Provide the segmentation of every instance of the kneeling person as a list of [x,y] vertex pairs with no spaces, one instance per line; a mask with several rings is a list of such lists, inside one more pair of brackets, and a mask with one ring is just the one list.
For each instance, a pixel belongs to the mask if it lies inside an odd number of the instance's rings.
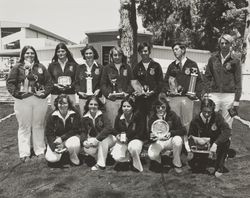
[[[201,105],[201,113],[194,118],[191,122],[189,132],[189,143],[191,147],[194,146],[199,148],[206,147],[207,144],[212,146],[207,146],[210,151],[210,158],[216,158],[215,163],[215,177],[221,176],[224,171],[224,165],[227,154],[229,149],[230,143],[231,130],[220,113],[214,111],[215,109],[215,103],[210,99],[203,99]],[[193,159],[189,163],[194,172],[199,169],[206,169],[208,160],[201,158],[195,154]]]
[[71,100],[66,94],[61,94],[56,98],[54,103],[55,109],[49,116],[47,122],[45,130],[46,137],[48,142],[47,151],[45,155],[46,160],[51,163],[59,162],[61,158],[64,151],[68,151],[70,160],[74,165],[79,165],[80,163],[78,156],[80,149],[80,140],[79,136],[81,127],[80,115],[76,112]]
[[[153,108],[154,112],[153,116],[149,120],[149,129],[151,129],[150,138],[153,143],[149,147],[148,151],[148,155],[151,160],[150,169],[156,172],[161,172],[163,167],[161,163],[161,154],[165,151],[169,150],[173,150],[173,164],[177,173],[182,172],[182,165],[180,157],[182,149],[183,141],[183,137],[186,133],[186,129],[182,124],[179,117],[177,116],[175,112],[171,111],[169,104],[165,98],[158,98],[156,102],[154,103]],[[152,125],[154,125],[156,120],[160,119],[162,120],[163,125],[158,124],[158,130],[163,132],[169,129],[168,133],[164,136],[157,136],[152,130]]]

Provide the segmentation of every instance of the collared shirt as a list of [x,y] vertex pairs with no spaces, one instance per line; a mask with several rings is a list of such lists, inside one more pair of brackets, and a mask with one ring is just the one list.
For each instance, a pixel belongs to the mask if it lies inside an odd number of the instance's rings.
[[208,124],[210,121],[211,117],[210,117],[207,119],[204,117],[202,113],[200,113],[200,116],[202,120],[204,123],[204,124]]
[[58,59],[58,63],[59,63],[61,67],[63,72],[64,72],[64,67],[65,69],[66,64],[68,61],[67,57],[66,59],[63,63],[60,59]]
[[187,60],[187,59],[186,55],[180,62],[180,60],[176,59],[176,63],[177,65],[180,64],[181,61],[181,68],[180,67],[181,71],[184,65]]
[[62,120],[64,124],[65,127],[65,123],[67,119],[70,115],[76,113],[74,111],[70,110],[68,111],[66,116],[64,117],[62,116],[59,110],[57,110],[51,115],[53,116],[57,116],[62,119]]
[[96,65],[98,68],[98,65],[95,60],[90,67],[86,62],[86,67],[88,75],[89,73],[90,75],[93,67],[93,65]]
[[144,63],[142,62],[144,67],[145,67],[146,72],[151,61],[147,62],[149,63]]
[[87,117],[91,119],[93,122],[94,127],[95,125],[95,119],[100,115],[102,115],[102,111],[100,110],[98,110],[95,116],[96,117],[92,117],[91,113],[90,112],[89,110],[83,117]]
[[223,65],[226,59],[231,56],[230,51],[225,57],[221,54],[220,53],[221,57],[221,61],[222,65]]

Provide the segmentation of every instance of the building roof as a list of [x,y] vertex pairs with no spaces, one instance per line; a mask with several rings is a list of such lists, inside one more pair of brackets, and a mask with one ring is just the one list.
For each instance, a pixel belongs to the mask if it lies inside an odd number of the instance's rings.
[[[106,30],[102,30],[86,31],[85,33],[87,36],[92,35],[113,35],[114,33],[118,34],[118,29],[104,29]],[[148,31],[145,30],[141,31],[140,30],[136,32],[138,33],[136,34],[141,35],[147,35],[152,36],[152,33]]]
[[0,28],[27,28],[44,34],[57,39],[60,40],[73,44],[77,44],[65,38],[53,33],[42,28],[32,24],[28,23],[13,22],[9,21],[0,21]]

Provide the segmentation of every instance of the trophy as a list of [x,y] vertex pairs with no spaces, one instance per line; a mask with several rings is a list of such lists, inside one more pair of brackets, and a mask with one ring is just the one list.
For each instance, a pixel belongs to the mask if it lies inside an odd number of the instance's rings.
[[170,139],[169,130],[169,125],[165,120],[161,119],[156,119],[158,120],[154,121],[151,127],[151,131],[153,135],[157,137],[157,139],[160,139],[165,137],[169,137]]
[[191,75],[190,80],[189,87],[186,95],[188,95],[192,97],[195,97],[196,95],[195,91],[197,76],[198,78],[198,69],[196,68],[191,68],[191,72],[190,77]]
[[149,91],[149,86],[148,85],[144,85],[143,87],[143,91],[144,93],[148,93]]
[[86,75],[86,95],[91,96],[93,95],[92,82],[93,76],[92,78],[91,72],[88,72],[87,70]]
[[26,66],[25,67],[25,78],[23,82],[21,83],[20,92],[26,93],[30,93],[31,91],[30,81],[29,81],[28,77],[30,68]]
[[113,77],[115,78],[110,78],[110,79],[112,86],[112,95],[116,96],[117,97],[123,97],[124,95],[124,93],[119,92],[117,88],[117,78]]
[[66,88],[66,87],[70,87],[72,82],[71,81],[71,77],[69,76],[59,76],[58,79],[58,84]]

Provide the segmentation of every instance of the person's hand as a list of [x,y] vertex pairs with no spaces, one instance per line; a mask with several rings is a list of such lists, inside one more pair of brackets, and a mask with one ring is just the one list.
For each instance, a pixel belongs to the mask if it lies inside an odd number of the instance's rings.
[[129,94],[125,92],[122,92],[125,98],[126,97],[129,95]]
[[90,146],[88,141],[86,139],[83,143],[83,145],[85,148],[89,148]]
[[64,90],[66,88],[62,85],[58,84],[54,84],[54,86],[61,90]]
[[165,141],[169,139],[171,135],[170,131],[169,133],[168,133],[163,137],[158,140],[160,140]]
[[61,137],[57,137],[54,142],[56,144],[62,144],[62,142],[63,142]]
[[100,91],[100,89],[96,89],[98,90],[95,90],[94,95],[97,96],[99,95]]
[[88,97],[87,96],[86,93],[82,92],[78,92],[78,94],[84,98]]
[[138,92],[140,91],[137,91],[133,92],[134,97],[135,96],[139,96],[143,94],[144,93]]
[[189,151],[188,153],[187,151],[187,159],[188,161],[192,160],[194,156],[193,152]]
[[156,134],[150,133],[150,140],[154,142],[158,140],[158,137],[156,136],[154,135]]
[[45,93],[45,90],[37,90],[35,87],[35,94],[33,95],[40,97],[44,97],[45,95],[44,91]]
[[151,91],[143,93],[145,94],[145,97],[149,97],[154,94],[154,91]]
[[108,95],[108,99],[113,100],[113,101],[116,100],[116,96],[111,93]]
[[23,93],[20,93],[20,98],[23,99],[24,99],[34,94],[30,93],[25,93],[27,92]]
[[216,153],[217,149],[217,144],[215,143],[213,143],[210,149],[210,152],[215,153]]
[[97,138],[91,138],[91,140],[89,140],[89,145],[93,147],[97,147],[99,143],[99,139],[98,141]]

